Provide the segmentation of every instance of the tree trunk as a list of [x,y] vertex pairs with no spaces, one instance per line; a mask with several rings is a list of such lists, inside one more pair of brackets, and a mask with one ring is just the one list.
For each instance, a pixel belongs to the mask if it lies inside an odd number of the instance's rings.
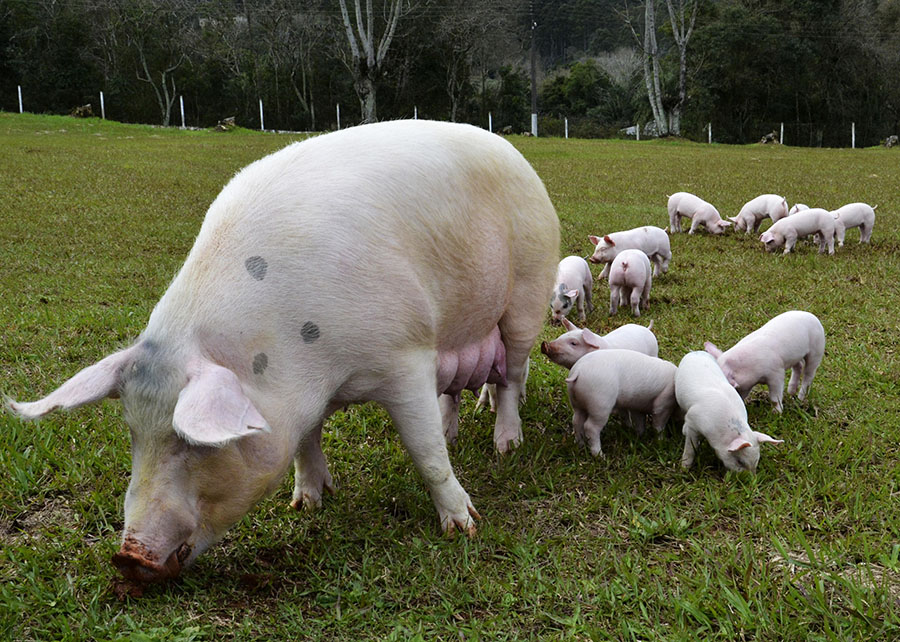
[[665,110],[662,104],[662,95],[660,78],[661,72],[659,60],[659,51],[656,37],[655,4],[656,0],[645,0],[644,49],[643,54],[645,83],[652,113],[658,131],[658,135],[663,136],[667,135],[669,131]]

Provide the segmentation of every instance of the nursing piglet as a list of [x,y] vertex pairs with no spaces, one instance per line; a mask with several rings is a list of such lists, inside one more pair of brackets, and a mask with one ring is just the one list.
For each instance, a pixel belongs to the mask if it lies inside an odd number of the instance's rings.
[[610,297],[610,304],[609,315],[617,314],[618,306],[630,301],[631,308],[634,316],[640,316],[640,308],[648,309],[649,303],[649,295],[652,283],[652,279],[649,258],[641,250],[629,249],[621,252],[617,255],[612,264],[609,277]]
[[763,194],[745,203],[737,216],[728,218],[735,223],[735,229],[744,231],[748,234],[756,232],[764,219],[769,218],[774,222],[788,216],[788,208],[786,200],[783,196],[772,194]]
[[816,371],[824,356],[825,334],[822,324],[816,316],[804,311],[789,311],[775,317],[758,329],[745,337],[724,353],[709,341],[705,345],[707,352],[714,356],[727,379],[744,400],[756,384],[763,383],[768,386],[770,399],[777,413],[783,412],[784,371],[790,367],[792,372],[788,387],[788,394],[796,394],[801,401],[805,398]]
[[728,470],[756,472],[760,455],[759,443],[783,443],[765,434],[754,431],[749,426],[746,408],[739,395],[730,384],[712,356],[702,351],[694,351],[685,355],[679,364],[675,377],[675,394],[677,402],[684,414],[683,431],[685,442],[681,463],[684,468],[689,468],[693,465],[700,436],[707,440]]
[[555,340],[541,343],[541,352],[555,363],[569,369],[583,356],[596,350],[613,349],[622,349],[633,350],[654,357],[658,357],[658,342],[652,331],[652,321],[649,327],[633,324],[626,324],[602,336],[596,334],[586,328],[579,328],[564,318],[563,324],[567,331]]
[[630,415],[635,431],[640,436],[644,431],[646,413],[652,415],[652,424],[657,433],[661,432],[676,406],[675,393],[675,364],[631,350],[610,349],[594,351],[585,355],[574,364],[566,381],[569,400],[573,409],[573,426],[577,443],[587,443],[593,456],[602,455],[600,435],[613,411],[624,411]]
[[620,252],[626,249],[638,249],[644,252],[653,263],[653,277],[660,272],[666,273],[672,256],[668,234],[661,228],[654,226],[644,226],[629,230],[617,232],[600,237],[590,235],[589,239],[595,247],[593,254],[588,260],[593,263],[605,263],[604,270],[597,276],[598,280],[608,277],[611,263]]
[[835,220],[831,213],[821,208],[811,208],[780,220],[774,224],[765,232],[760,235],[759,240],[764,243],[767,251],[772,252],[779,247],[784,247],[783,255],[790,253],[798,238],[813,234],[817,235],[819,247],[819,253],[823,253],[827,247],[829,255],[834,253]]
[[846,229],[860,227],[860,243],[869,243],[875,223],[875,210],[877,206],[870,206],[865,203],[852,203],[843,206],[832,212],[835,222],[835,234],[839,247],[843,247]]
[[715,207],[704,200],[692,194],[684,192],[678,192],[669,196],[667,205],[671,232],[682,232],[681,218],[687,218],[693,220],[688,234],[693,234],[700,225],[704,226],[711,234],[720,234],[733,222],[723,220]]
[[583,322],[586,318],[585,309],[588,313],[593,311],[594,307],[591,300],[592,292],[593,278],[587,261],[581,257],[572,255],[560,260],[558,267],[556,281],[551,302],[551,321],[557,323],[568,314],[573,306],[577,306],[579,320]]

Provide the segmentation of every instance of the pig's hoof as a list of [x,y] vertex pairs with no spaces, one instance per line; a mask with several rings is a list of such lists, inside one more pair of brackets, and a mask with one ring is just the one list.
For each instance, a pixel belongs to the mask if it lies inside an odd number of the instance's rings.
[[476,529],[475,520],[480,520],[481,516],[471,504],[467,504],[468,515],[454,516],[448,515],[442,518],[442,529],[445,535],[449,537],[455,536],[456,531],[464,533],[469,537],[473,537],[476,533]]
[[321,507],[322,503],[323,490],[332,496],[336,494],[336,487],[333,482],[329,473],[319,489],[313,487],[301,489],[295,488],[294,495],[290,504],[292,508],[298,511],[304,510],[309,511],[313,511]]
[[521,431],[516,435],[511,435],[503,434],[495,437],[495,447],[500,454],[504,454],[516,448],[521,444],[522,438]]

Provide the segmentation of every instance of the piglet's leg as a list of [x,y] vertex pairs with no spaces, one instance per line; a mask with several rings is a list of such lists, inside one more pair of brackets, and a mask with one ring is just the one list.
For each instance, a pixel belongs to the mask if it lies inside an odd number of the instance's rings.
[[798,394],[798,399],[802,401],[806,398],[808,391],[817,369],[821,362],[823,357],[823,353],[811,352],[804,360],[803,377]]
[[787,390],[789,395],[796,395],[801,382],[803,366],[803,362],[802,361],[792,366],[792,371]]
[[772,374],[766,379],[770,400],[774,407],[775,412],[781,413],[783,409],[782,403],[784,390],[784,372],[780,370]]
[[321,506],[323,490],[327,491],[331,494],[335,494],[335,487],[331,476],[327,468],[326,460],[321,447],[322,422],[300,442],[294,459],[295,471],[295,482],[291,506],[299,511],[302,507],[310,511]]
[[693,423],[691,419],[691,413],[689,409],[685,416],[683,428],[683,434],[685,438],[685,443],[681,461],[682,468],[689,468],[694,464],[696,453],[696,442],[698,438],[696,429],[693,427]]
[[584,430],[586,441],[593,457],[603,457],[600,436],[607,422],[609,417],[609,411],[598,415],[591,414],[584,423]]

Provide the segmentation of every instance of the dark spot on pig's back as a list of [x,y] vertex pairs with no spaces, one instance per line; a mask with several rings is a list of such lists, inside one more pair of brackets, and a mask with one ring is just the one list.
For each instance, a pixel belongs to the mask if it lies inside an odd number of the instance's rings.
[[259,375],[263,374],[266,369],[268,365],[268,356],[264,353],[259,353],[254,356],[253,362],[253,370],[254,374]]
[[309,320],[302,325],[300,333],[302,338],[305,343],[314,343],[320,336],[320,331],[318,326]]
[[264,279],[267,273],[268,265],[265,259],[260,256],[251,256],[245,262],[245,267],[249,274],[255,279],[260,281]]

